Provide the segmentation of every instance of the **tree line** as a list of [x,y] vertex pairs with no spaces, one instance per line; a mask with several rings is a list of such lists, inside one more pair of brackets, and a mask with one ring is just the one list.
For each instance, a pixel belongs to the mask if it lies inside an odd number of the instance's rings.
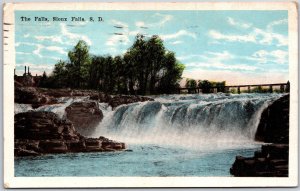
[[55,66],[53,71],[48,77],[45,72],[41,79],[40,86],[48,88],[59,88],[94,89],[112,94],[137,94],[141,95],[150,94],[154,94],[175,93],[180,86],[179,84],[184,67],[176,58],[174,52],[168,51],[165,47],[161,38],[157,35],[147,38],[142,35],[137,35],[133,44],[124,54],[114,57],[109,55],[103,56],[89,54],[89,46],[84,41],[80,40],[73,49],[68,54],[68,60],[64,61],[60,60]]
[[226,82],[224,81],[220,82],[216,82],[207,80],[198,80],[198,83],[195,79],[191,79],[187,78],[186,81],[185,87],[188,88],[189,88],[189,93],[196,93],[196,88],[200,88],[202,91],[202,93],[213,93],[215,87],[217,90],[217,92],[225,92],[225,90]]

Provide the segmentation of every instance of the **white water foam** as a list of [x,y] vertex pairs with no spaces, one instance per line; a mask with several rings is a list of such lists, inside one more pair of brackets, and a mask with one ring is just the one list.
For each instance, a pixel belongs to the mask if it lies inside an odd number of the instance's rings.
[[[172,95],[152,96],[156,101],[141,102],[124,105],[119,106],[113,110],[107,103],[99,103],[99,108],[102,110],[104,117],[102,121],[98,126],[92,137],[104,136],[118,141],[122,141],[128,144],[155,144],[205,150],[212,150],[250,147],[255,144],[254,139],[255,134],[262,112],[271,103],[284,94],[247,94],[233,95],[220,93],[203,95],[196,94],[190,95]],[[88,97],[76,97],[74,98],[60,98],[58,104],[50,105],[46,105],[33,110],[29,104],[15,104],[15,113],[30,111],[50,111],[58,114],[60,118],[64,118],[65,112],[65,108],[74,102],[88,100]]]
[[130,144],[155,144],[189,148],[193,149],[212,150],[250,147],[256,144],[254,141],[255,132],[259,122],[261,114],[266,107],[273,101],[282,96],[282,94],[245,94],[237,95],[215,94],[207,95],[170,95],[155,97],[155,101],[136,103],[119,106],[113,111],[108,111],[94,134],[95,137],[99,136],[103,136],[107,137]]

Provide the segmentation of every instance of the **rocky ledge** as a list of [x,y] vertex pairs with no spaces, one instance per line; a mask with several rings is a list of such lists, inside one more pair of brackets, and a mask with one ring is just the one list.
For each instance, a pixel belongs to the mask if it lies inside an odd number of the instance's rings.
[[74,126],[75,128],[81,135],[88,136],[92,135],[96,128],[103,118],[103,114],[99,107],[98,103],[94,101],[89,101],[85,102],[75,102],[70,105],[65,109],[66,113],[66,118],[70,120]]
[[287,94],[275,101],[268,107],[264,110],[261,116],[260,122],[257,129],[255,137],[255,140],[258,141],[269,143],[279,143],[288,144],[289,142],[289,108],[290,96],[291,95]]
[[23,87],[17,84],[19,83],[15,81],[15,103],[32,104],[33,109],[44,105],[53,104],[57,103],[57,98],[66,97],[90,97],[90,100],[95,101],[102,103],[108,103],[113,109],[120,105],[124,104],[128,104],[136,102],[153,101],[155,100],[146,96],[124,95],[109,95],[102,92],[98,92],[94,90],[83,90],[61,89],[51,89],[31,87]]
[[248,176],[281,177],[288,177],[288,173],[289,133],[289,106],[290,96],[291,95],[287,94],[275,101],[266,108],[263,112],[261,116],[260,122],[254,140],[267,143],[274,143],[272,144],[262,146],[261,151],[257,151],[254,153],[254,157],[248,157],[237,156],[235,161],[230,170],[230,173],[235,176]]
[[61,119],[55,114],[51,112],[27,112],[25,113],[20,113],[15,115],[15,123],[14,127],[15,133],[15,156],[36,156],[45,154],[58,153],[88,152],[95,152],[116,151],[125,149],[125,144],[123,143],[113,141],[108,139],[104,137],[94,138],[88,138],[81,135],[76,131],[73,125],[69,120],[65,120]]
[[237,156],[235,161],[230,170],[230,173],[235,176],[244,177],[288,177],[288,164],[289,146],[286,144],[271,144],[269,145],[262,145],[261,151],[257,151],[254,153],[254,157],[247,157]]
[[56,99],[54,97],[45,95],[38,91],[36,88],[32,87],[15,87],[15,93],[14,91],[15,98],[14,96],[15,103],[21,103],[28,104],[32,104],[32,107],[35,108],[39,107],[43,105],[48,105],[57,103]]

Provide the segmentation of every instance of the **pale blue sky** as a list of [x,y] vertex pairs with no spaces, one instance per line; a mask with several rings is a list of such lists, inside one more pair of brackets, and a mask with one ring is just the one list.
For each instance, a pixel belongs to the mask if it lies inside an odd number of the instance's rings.
[[[59,59],[66,60],[68,53],[80,38],[89,44],[91,53],[97,55],[116,55],[123,54],[132,44],[137,33],[149,35],[158,35],[162,38],[167,49],[176,53],[177,59],[187,66],[182,77],[222,81],[226,80],[228,84],[259,83],[269,83],[286,82],[288,78],[288,32],[287,11],[47,11],[16,11],[16,67],[18,76],[24,73],[24,65],[30,66],[32,74],[41,74],[44,70],[49,74]],[[72,16],[85,18],[88,22],[70,22]],[[54,16],[68,18],[68,22],[52,22]],[[51,21],[47,22],[33,21],[35,17],[46,17]],[[20,16],[30,17],[32,21],[22,22]],[[98,16],[104,18],[103,22],[96,22]],[[94,18],[95,22],[88,21],[90,17]],[[117,36],[114,32],[122,34]]]

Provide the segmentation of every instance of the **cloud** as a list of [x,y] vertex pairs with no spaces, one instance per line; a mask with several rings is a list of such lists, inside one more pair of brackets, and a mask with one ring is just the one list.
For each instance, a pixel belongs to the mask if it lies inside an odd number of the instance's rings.
[[285,24],[289,23],[288,22],[288,19],[280,19],[282,20],[277,20],[272,22],[267,25],[267,30],[272,31],[274,26]]
[[25,55],[31,55],[33,53],[21,52],[17,51],[16,54]]
[[[199,55],[188,55],[185,59],[198,58],[201,60],[197,61],[191,62],[184,64],[188,67],[199,68],[206,68],[222,70],[230,70],[253,71],[257,69],[257,67],[244,64],[232,64],[236,61],[233,60],[237,57],[227,51],[219,52],[213,52],[207,51],[203,53],[205,54]],[[227,63],[230,62],[230,64]]]
[[264,45],[270,45],[274,43],[277,45],[275,46],[287,46],[288,44],[288,37],[281,35],[281,34],[265,31],[261,29],[255,28],[253,33],[256,39],[256,43],[258,43]]
[[230,17],[227,18],[228,23],[232,26],[235,26],[240,28],[247,29],[251,27],[252,25],[253,24],[243,22],[239,22],[234,19]]
[[92,44],[91,40],[86,36],[82,34],[78,34],[69,32],[67,28],[65,23],[62,23],[60,24],[61,28],[61,33],[63,37],[65,37],[70,40],[69,44],[70,43],[74,44],[78,42],[76,41],[82,40],[86,42],[89,46]]
[[169,15],[157,13],[153,15],[156,17],[161,17],[161,20],[158,22],[151,25],[152,26],[162,26],[169,21],[170,21],[174,18],[173,17],[172,15]]
[[202,55],[196,54],[190,54],[192,55],[179,56],[175,57],[179,60],[187,60],[195,58],[206,58]]
[[34,49],[33,54],[38,55],[36,56],[42,57],[42,55],[40,53],[42,49],[44,46],[43,46],[39,44],[37,44],[37,46],[35,50]]
[[233,42],[237,41],[240,42],[256,42],[255,36],[253,34],[245,35],[239,35],[235,34],[233,35],[223,34],[215,30],[210,30],[209,33],[208,33],[211,38],[218,40],[223,40]]
[[206,62],[218,62],[227,60],[232,59],[235,57],[235,56],[227,51],[219,52],[214,52],[206,51],[202,54],[193,54],[182,56],[178,56],[177,59],[182,60],[197,59],[197,58],[202,60]]
[[160,36],[163,40],[176,39],[182,36],[189,36],[195,39],[196,39],[196,34],[185,30],[179,30],[178,32],[171,34],[160,35]]
[[279,64],[287,64],[288,62],[288,53],[287,51],[279,50],[268,51],[264,50],[258,50],[260,51],[256,51],[250,58],[249,56],[249,60],[254,60],[258,62],[259,63],[264,64],[270,62],[276,63]]
[[67,54],[66,50],[65,52],[64,49],[62,47],[52,46],[48,46],[44,47],[45,49],[51,51],[55,51],[61,54]]
[[145,26],[145,22],[139,21],[134,24],[138,27],[144,27]]
[[34,54],[41,58],[43,58],[41,57],[45,58],[48,56],[43,56],[41,53],[41,52],[44,48],[45,50],[58,52],[58,53],[66,55],[67,53],[62,47],[54,46],[46,46],[39,44],[35,45],[37,46],[35,50],[33,51],[33,55]]
[[155,13],[152,17],[157,17],[155,18],[159,17],[161,19],[156,22],[152,23],[146,23],[143,21],[138,21],[134,24],[138,27],[161,27],[165,25],[165,24],[173,19],[173,16],[171,15],[163,14],[159,13]]
[[15,45],[15,47],[19,47],[21,45],[34,46],[38,45],[36,43],[22,42],[16,42]]
[[181,44],[184,42],[182,41],[175,41],[170,43],[170,44],[174,45]]
[[63,44],[63,42],[61,38],[61,36],[35,36],[34,38],[38,40],[38,41],[42,41],[49,40],[53,42]]
[[278,33],[273,32],[273,27],[277,25],[285,24],[287,23],[287,19],[273,21],[267,25],[266,29],[262,29],[254,27],[252,27],[252,25],[244,23],[240,23],[229,17],[228,22],[230,25],[237,26],[244,28],[251,29],[248,34],[225,34],[215,30],[209,30],[208,35],[210,37],[215,40],[212,42],[216,42],[216,40],[221,41],[221,40],[231,42],[250,42],[263,45],[271,45],[273,44],[279,47],[282,46],[287,46],[288,44],[288,37]]

